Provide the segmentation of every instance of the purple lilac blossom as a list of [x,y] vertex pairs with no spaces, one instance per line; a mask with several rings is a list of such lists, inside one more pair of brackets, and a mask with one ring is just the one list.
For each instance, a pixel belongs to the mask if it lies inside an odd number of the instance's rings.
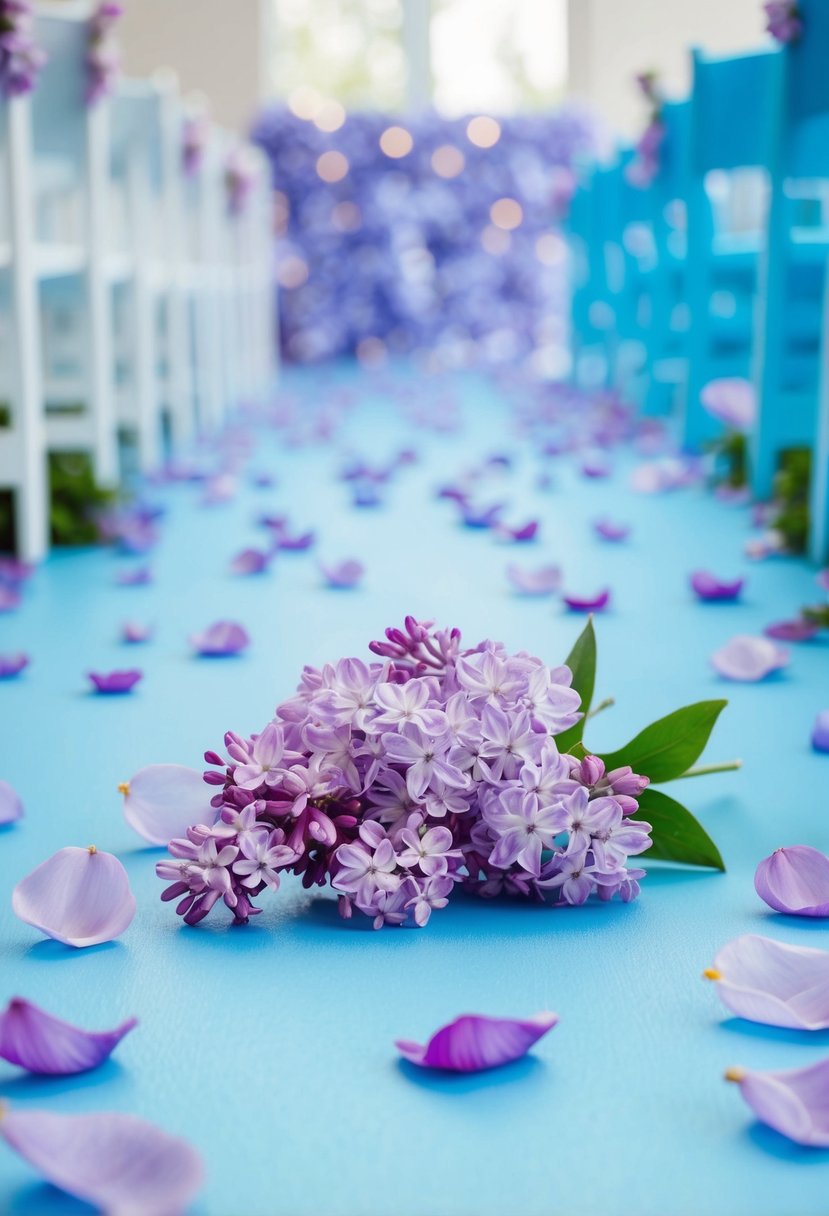
[[341,916],[350,917],[355,909],[375,923],[425,925],[458,885],[485,898],[503,892],[559,904],[581,904],[589,897],[633,899],[643,872],[626,865],[650,846],[649,825],[633,817],[648,779],[621,768],[608,773],[597,756],[579,760],[557,749],[556,736],[580,720],[580,699],[567,666],[552,668],[525,652],[511,654],[492,640],[464,650],[458,629],[440,630],[407,616],[402,628],[388,628],[384,640],[371,643],[373,663],[351,657],[304,671],[295,696],[277,706],[274,717],[257,736],[225,735],[225,754],[205,752],[215,823],[199,823],[169,842],[170,859],[158,863],[157,874],[169,883],[163,895],[192,926],[221,900],[241,922],[258,913],[255,896],[278,887],[283,871],[299,875],[306,887],[329,884],[338,892]]
[[35,86],[39,73],[45,62],[45,55],[34,40],[34,7],[31,0],[0,0],[0,90],[7,98],[29,93]]
[[803,31],[803,24],[797,0],[769,0],[763,5],[767,21],[766,28],[767,32],[778,41],[784,44],[792,43],[799,40]]
[[113,92],[120,74],[121,58],[115,31],[117,24],[123,13],[123,6],[115,0],[102,0],[90,20],[87,59],[87,104],[92,105]]

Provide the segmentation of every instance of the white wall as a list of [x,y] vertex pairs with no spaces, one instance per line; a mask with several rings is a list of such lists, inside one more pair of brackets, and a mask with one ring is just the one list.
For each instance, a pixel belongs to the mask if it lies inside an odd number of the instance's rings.
[[209,98],[212,115],[217,121],[243,131],[265,96],[268,14],[271,6],[264,0],[127,0],[120,36],[126,74],[142,77],[161,67],[175,69],[183,91],[202,91]]
[[725,53],[748,49],[766,41],[762,0],[568,0],[569,91],[575,96],[592,103],[614,127],[628,137],[636,135],[642,126],[645,110],[634,83],[636,72],[658,70],[666,96],[681,97],[687,92],[689,77],[688,48],[694,44],[712,52]]

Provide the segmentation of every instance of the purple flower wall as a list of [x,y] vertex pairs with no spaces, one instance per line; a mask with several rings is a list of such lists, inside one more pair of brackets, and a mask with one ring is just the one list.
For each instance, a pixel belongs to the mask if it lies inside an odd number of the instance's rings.
[[[276,276],[281,288],[281,346],[287,360],[307,361],[354,353],[366,358],[431,348],[451,363],[499,362],[564,348],[564,243],[554,235],[572,191],[572,165],[595,152],[596,136],[593,120],[575,109],[500,119],[500,137],[491,147],[476,146],[467,135],[468,119],[447,120],[431,114],[399,122],[414,140],[410,151],[396,159],[381,151],[380,136],[398,121],[378,113],[351,113],[339,130],[329,133],[277,106],[261,114],[252,135],[270,158],[275,192]],[[519,206],[503,206],[490,213],[497,200],[513,200]]]

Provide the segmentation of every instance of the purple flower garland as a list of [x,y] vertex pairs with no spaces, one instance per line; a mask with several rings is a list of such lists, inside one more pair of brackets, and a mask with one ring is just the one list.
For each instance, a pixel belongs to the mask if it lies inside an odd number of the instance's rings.
[[457,885],[485,897],[507,894],[562,904],[582,905],[591,894],[628,901],[636,897],[643,872],[626,863],[650,847],[650,825],[634,817],[648,779],[624,767],[608,772],[598,756],[560,752],[555,739],[582,719],[569,667],[551,668],[525,652],[509,655],[501,644],[488,641],[464,650],[459,629],[437,630],[408,616],[402,629],[387,629],[385,641],[370,643],[377,662],[348,658],[318,670],[306,666],[296,696],[281,704],[261,733],[246,739],[230,731],[225,737],[227,758],[209,750],[207,783],[221,787],[213,800],[216,823],[198,825],[168,845],[173,860],[157,863],[157,875],[171,883],[163,893],[189,925],[198,923],[221,899],[240,922],[259,912],[252,900],[267,889],[277,890],[282,872],[300,874],[305,887],[330,883],[339,893],[340,915],[350,917],[355,908],[375,923],[426,925],[433,910],[443,908]]
[[33,6],[30,0],[0,0],[0,90],[7,97],[19,96],[31,91],[34,87],[39,73],[45,62],[45,54],[35,43],[33,29]]
[[113,92],[120,73],[121,59],[115,32],[117,24],[123,13],[123,6],[115,0],[102,0],[90,22],[89,44],[87,54],[87,86],[86,99],[88,105],[93,105]]

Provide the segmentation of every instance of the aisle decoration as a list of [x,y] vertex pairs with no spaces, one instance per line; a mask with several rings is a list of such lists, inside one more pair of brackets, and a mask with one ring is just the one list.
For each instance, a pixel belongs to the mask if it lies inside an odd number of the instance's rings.
[[46,58],[44,53],[37,45],[34,38],[34,7],[31,0],[0,0],[0,91],[7,97],[18,96],[29,92],[34,88]]
[[665,127],[662,115],[663,99],[658,84],[658,78],[656,72],[645,72],[636,76],[637,87],[648,105],[648,116],[646,124],[634,147],[634,157],[627,165],[625,175],[629,184],[641,189],[645,189],[650,186],[658,174],[660,166],[660,149],[665,137]]
[[221,899],[239,922],[261,911],[252,901],[266,889],[277,890],[283,871],[300,875],[306,887],[329,883],[338,893],[341,917],[360,911],[379,928],[386,924],[424,926],[458,886],[484,897],[506,894],[557,904],[581,905],[589,898],[633,900],[644,872],[628,861],[649,850],[653,858],[724,868],[718,849],[685,808],[649,784],[691,775],[725,701],[700,702],[658,720],[617,751],[598,757],[582,741],[595,681],[596,644],[590,621],[563,666],[552,668],[525,652],[511,654],[491,640],[463,649],[460,631],[409,618],[370,646],[375,663],[349,658],[304,671],[296,695],[282,704],[260,734],[245,738],[231,731],[225,736],[226,756],[206,751],[216,822],[197,825],[168,844],[171,859],[157,863],[157,875],[169,883],[162,895],[190,925],[200,922]]
[[550,1031],[558,1022],[558,1014],[543,1011],[526,1019],[500,1018],[469,1014],[460,1016],[434,1033],[425,1046],[405,1040],[397,1040],[395,1044],[403,1057],[411,1063],[422,1067],[462,1073],[475,1072],[501,1066],[522,1058],[538,1040]]
[[90,846],[83,848],[69,846],[59,850],[18,883],[12,892],[12,909],[19,919],[33,926],[49,937],[70,946],[85,948],[113,940],[126,930],[134,918],[136,906],[124,865],[114,856]]
[[799,845],[779,848],[770,856],[759,863],[755,873],[754,885],[759,896],[773,909],[785,914],[813,917],[829,917],[829,857],[812,847]]
[[137,1025],[137,1018],[130,1018],[111,1031],[99,1032],[86,1031],[51,1014],[29,1001],[15,996],[0,1015],[0,1057],[32,1073],[46,1075],[72,1075],[94,1069],[109,1058],[122,1039]]
[[725,1006],[738,1017],[772,1026],[808,1030],[829,1029],[829,953],[823,950],[790,945],[749,933],[730,942],[717,953],[712,967],[702,972],[705,978],[715,982],[717,993]]
[[123,13],[123,5],[115,0],[102,0],[91,19],[89,27],[89,45],[87,53],[87,74],[88,78],[86,98],[88,105],[93,105],[113,93],[120,73],[121,59],[116,33],[116,27]]
[[760,1120],[792,1141],[808,1147],[829,1147],[829,1058],[804,1068],[781,1071],[755,1071],[734,1067],[726,1070],[725,1079],[738,1084],[743,1098]]
[[203,1183],[203,1167],[199,1154],[186,1142],[135,1116],[116,1112],[68,1115],[37,1109],[18,1109],[5,1102],[0,1104],[0,1137],[51,1184],[113,1216],[134,1216],[138,1213],[163,1213],[167,1216],[180,1216]]
[[778,41],[784,44],[790,44],[798,41],[802,35],[803,29],[803,22],[797,0],[768,0],[763,6],[767,21],[766,30]]

